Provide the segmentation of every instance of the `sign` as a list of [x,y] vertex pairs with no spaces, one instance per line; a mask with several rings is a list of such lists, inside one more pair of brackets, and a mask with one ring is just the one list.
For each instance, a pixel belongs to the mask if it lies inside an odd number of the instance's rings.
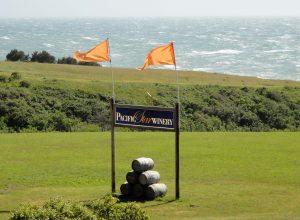
[[180,187],[179,181],[180,173],[179,164],[180,160],[179,153],[179,144],[180,131],[179,124],[180,119],[179,110],[179,103],[176,103],[174,108],[168,108],[148,106],[138,106],[115,104],[113,97],[110,101],[111,107],[111,183],[112,193],[116,193],[116,156],[115,133],[115,127],[125,127],[138,128],[155,129],[167,131],[173,131],[175,134],[175,195],[176,199],[180,198]]
[[175,108],[150,107],[144,106],[139,106],[123,105],[115,104],[115,126],[137,127],[153,129],[168,130],[174,130],[176,125],[175,122]]

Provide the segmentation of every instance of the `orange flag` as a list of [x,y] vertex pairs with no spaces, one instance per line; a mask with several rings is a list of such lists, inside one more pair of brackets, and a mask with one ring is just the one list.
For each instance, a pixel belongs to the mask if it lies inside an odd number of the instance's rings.
[[78,51],[75,52],[74,57],[77,61],[88,62],[109,62],[110,60],[109,43],[108,39],[106,40],[95,46],[95,47],[88,51],[84,53],[81,53]]
[[160,46],[152,49],[148,54],[145,60],[143,67],[142,67],[138,69],[143,70],[149,66],[154,65],[176,65],[175,55],[174,50],[173,42],[172,42],[167,45]]

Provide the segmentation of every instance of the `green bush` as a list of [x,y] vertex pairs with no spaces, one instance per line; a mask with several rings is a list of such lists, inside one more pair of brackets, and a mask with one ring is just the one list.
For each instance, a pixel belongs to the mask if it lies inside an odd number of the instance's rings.
[[5,76],[0,75],[0,82],[4,82],[3,83],[7,82],[8,78]]
[[12,72],[11,76],[9,77],[9,81],[11,81],[20,80],[21,78],[21,74],[17,72]]
[[76,59],[75,59],[71,57],[64,57],[60,59],[58,59],[57,63],[60,64],[71,64],[76,65],[77,63]]
[[[300,88],[257,88],[247,88],[191,85],[193,86],[186,86],[182,89],[181,104],[181,129],[185,131],[266,131],[275,130],[300,131]],[[0,116],[6,119],[2,123],[6,124],[4,130],[21,132],[26,130],[49,131],[93,131],[98,130],[107,131],[110,127],[110,119],[109,98],[98,93],[73,89],[53,88],[49,86],[18,86],[6,84],[0,87]],[[173,88],[169,85],[156,84],[157,93],[156,100],[156,104],[160,106],[172,106],[175,99]],[[120,103],[138,104],[145,100],[143,94],[137,94],[133,99],[130,95],[123,95],[122,100],[116,100]],[[136,87],[128,85],[124,90],[125,94],[129,91],[134,91]],[[152,100],[144,103],[151,106]]]
[[18,209],[12,212],[10,219],[14,220],[47,219],[51,220],[62,219],[74,219],[99,220],[103,219],[120,220],[145,220],[149,219],[145,211],[133,203],[120,203],[119,200],[110,196],[106,196],[104,199],[91,202],[81,203],[78,202],[64,201],[61,199],[51,199],[40,207],[32,205],[23,205]]
[[78,65],[91,66],[101,66],[101,64],[94,62],[78,62]]
[[28,61],[29,59],[29,55],[24,55],[26,54],[22,51],[18,51],[17,49],[15,49],[11,50],[6,56],[6,59],[9,61]]
[[30,82],[26,81],[21,81],[20,83],[20,87],[29,88],[30,86]]
[[69,201],[64,201],[58,198],[56,199],[51,199],[45,203],[41,207],[33,205],[25,205],[21,206],[18,210],[13,211],[10,220],[27,220],[42,219],[40,220],[47,219],[51,220],[62,219],[83,219],[92,220],[97,218],[89,209],[78,203],[73,203]]
[[55,57],[51,55],[51,54],[46,51],[41,51],[43,52],[34,51],[36,52],[33,52],[30,60],[31,62],[48,63],[55,63]]
[[145,220],[149,219],[149,218],[145,211],[140,208],[137,204],[133,203],[121,203],[118,199],[111,196],[107,196],[102,199],[103,200],[98,200],[86,203],[85,206],[92,210],[93,210],[93,212],[98,218],[103,219],[129,220]]

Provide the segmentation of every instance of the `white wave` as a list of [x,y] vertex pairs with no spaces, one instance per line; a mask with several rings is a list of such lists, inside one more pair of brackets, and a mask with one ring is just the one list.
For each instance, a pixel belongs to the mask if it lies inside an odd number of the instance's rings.
[[47,34],[43,33],[36,33],[38,34],[34,34],[32,35],[39,36],[47,36]]
[[266,42],[273,43],[279,43],[279,41],[271,39],[269,39],[265,41],[268,41]]
[[129,38],[128,41],[135,41],[133,42],[137,41],[141,41],[145,39],[143,38]]
[[47,43],[43,43],[43,45],[50,48],[50,47],[54,47],[54,45],[52,44]]
[[287,52],[291,52],[294,50],[290,50],[286,49],[287,50],[272,50],[264,51],[264,53],[278,53]]
[[229,49],[223,49],[225,50],[209,51],[197,51],[193,50],[192,53],[192,54],[197,55],[204,56],[211,55],[222,54],[229,55],[233,55],[242,53],[242,51]]
[[115,53],[110,55],[113,57],[122,57],[122,55],[117,53]]
[[158,46],[162,44],[157,42],[152,41],[148,41],[147,44],[150,45],[157,45]]
[[211,71],[213,69],[211,68],[194,68],[191,70],[196,71],[205,71],[203,72],[207,71]]
[[214,64],[219,65],[229,65],[233,63],[229,61],[219,61],[221,62],[217,62]]
[[95,38],[86,36],[81,38],[84,38],[82,39],[95,41],[97,40],[98,42],[99,38]]
[[288,39],[292,38],[292,36],[288,34],[285,34],[279,37],[282,39]]
[[79,42],[73,41],[69,41],[73,44],[79,44]]
[[9,40],[11,39],[7,36],[3,36],[1,37],[0,38],[0,39]]

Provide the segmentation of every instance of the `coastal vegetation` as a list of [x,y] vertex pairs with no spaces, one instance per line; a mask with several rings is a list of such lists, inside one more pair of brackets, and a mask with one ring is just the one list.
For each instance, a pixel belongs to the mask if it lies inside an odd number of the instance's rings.
[[9,61],[14,62],[18,61],[27,62],[49,63],[65,64],[78,65],[97,66],[102,66],[98,63],[90,62],[79,62],[75,59],[71,57],[63,57],[56,60],[55,56],[51,55],[49,52],[45,51],[37,52],[39,51],[34,51],[31,55],[27,54],[23,51],[15,49],[12,49],[6,56],[6,60]]
[[[109,129],[109,119],[110,115],[109,104],[111,86],[109,80],[110,70],[106,68],[70,66],[65,65],[1,62],[0,67],[0,132],[71,131],[104,131]],[[211,73],[212,78],[217,78],[222,83],[212,83],[206,80],[207,73],[196,73],[200,76],[190,80],[193,76],[188,72],[180,72],[181,80],[181,129],[185,131],[273,131],[277,130],[292,131],[300,131],[300,83],[291,81],[262,80],[249,77],[239,77]],[[168,83],[173,75],[173,71],[145,71],[147,74],[135,70],[115,69],[117,82],[116,83],[117,103],[165,106],[172,106],[176,99],[176,85]],[[236,86],[238,80],[242,81],[240,86]],[[140,82],[132,81],[133,80],[140,80]],[[118,76],[122,77],[121,81]]]
[[74,201],[65,201],[61,198],[55,198],[45,202],[42,206],[32,205],[29,204],[21,206],[20,208],[12,212],[11,220],[39,219],[74,219],[97,220],[107,220],[111,219],[118,220],[148,220],[149,218],[145,211],[140,208],[137,204],[133,203],[121,203],[118,199],[111,196],[106,196],[102,199],[98,199],[93,201],[78,202]]

